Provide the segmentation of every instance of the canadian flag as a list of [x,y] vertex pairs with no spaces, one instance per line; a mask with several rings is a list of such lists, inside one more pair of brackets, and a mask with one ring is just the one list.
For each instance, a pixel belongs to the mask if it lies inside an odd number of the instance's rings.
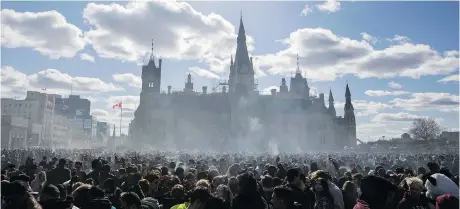
[[116,108],[122,108],[122,104],[120,101],[120,103],[113,105],[114,110]]

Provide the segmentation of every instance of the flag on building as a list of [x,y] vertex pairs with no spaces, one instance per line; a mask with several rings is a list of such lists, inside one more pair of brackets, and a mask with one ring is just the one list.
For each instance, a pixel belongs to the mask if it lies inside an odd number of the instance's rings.
[[113,105],[114,110],[116,108],[122,108],[122,104],[120,101],[120,103]]

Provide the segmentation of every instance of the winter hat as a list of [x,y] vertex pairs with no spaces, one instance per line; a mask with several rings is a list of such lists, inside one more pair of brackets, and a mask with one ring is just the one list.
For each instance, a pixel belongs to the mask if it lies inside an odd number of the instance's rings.
[[448,194],[446,194],[439,196],[436,200],[436,209],[449,209],[458,208],[459,204],[459,199],[456,197],[452,195]]

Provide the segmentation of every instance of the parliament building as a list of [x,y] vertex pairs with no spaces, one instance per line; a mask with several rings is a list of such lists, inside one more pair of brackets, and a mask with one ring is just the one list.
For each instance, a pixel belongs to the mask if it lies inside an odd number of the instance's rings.
[[336,116],[332,91],[329,92],[328,103],[326,107],[324,95],[314,96],[310,95],[310,89],[306,78],[302,76],[298,64],[295,75],[290,78],[289,86],[283,77],[278,93],[274,88],[269,95],[260,95],[255,82],[252,57],[249,57],[246,41],[246,37],[242,19],[240,19],[236,53],[231,59],[229,76],[228,80],[219,84],[219,91],[208,92],[207,86],[203,86],[200,91],[196,91],[190,73],[188,77],[182,92],[171,92],[171,85],[166,93],[161,91],[162,60],[155,61],[153,54],[146,65],[142,66],[142,90],[140,96],[140,102],[130,126],[129,135],[132,143],[140,148],[153,148],[164,150],[211,151],[218,152],[244,151],[253,152],[299,152],[325,150],[342,149],[346,146],[355,146],[357,141],[356,136],[356,125],[350,90],[347,83],[345,90],[344,117]]

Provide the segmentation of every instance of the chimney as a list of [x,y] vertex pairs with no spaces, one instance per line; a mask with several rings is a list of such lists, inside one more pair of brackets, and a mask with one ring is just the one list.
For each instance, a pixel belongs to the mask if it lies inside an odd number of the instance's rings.
[[277,90],[275,89],[271,89],[271,94],[272,96],[276,96],[276,94]]
[[168,88],[168,94],[172,93],[171,92],[171,90],[172,86],[170,85],[166,88]]
[[202,89],[203,94],[207,94],[207,86],[203,86]]

